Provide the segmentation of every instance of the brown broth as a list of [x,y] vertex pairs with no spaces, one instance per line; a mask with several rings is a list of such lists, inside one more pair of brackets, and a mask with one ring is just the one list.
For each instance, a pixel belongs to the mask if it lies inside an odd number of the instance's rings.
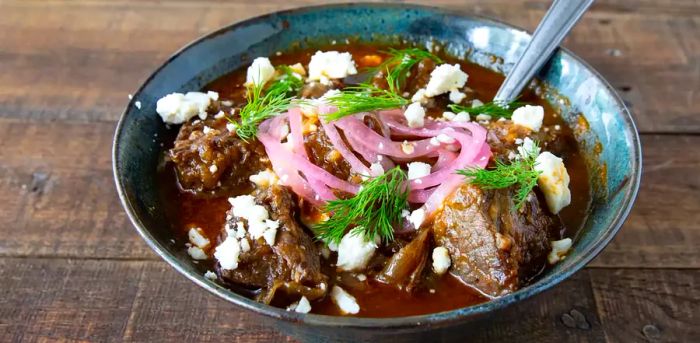
[[[400,291],[391,286],[369,280],[362,282],[358,281],[356,276],[347,274],[336,275],[327,262],[323,262],[325,271],[329,274],[332,283],[339,284],[355,296],[362,310],[357,316],[368,317],[388,317],[414,315],[440,312],[464,307],[484,302],[489,300],[480,293],[449,274],[436,279],[430,279],[418,290],[412,293]],[[226,197],[203,199],[199,199],[190,193],[180,191],[175,180],[173,166],[169,165],[162,171],[161,188],[165,198],[174,208],[170,211],[178,230],[177,235],[183,237],[191,227],[200,227],[212,241],[216,241],[225,220],[225,213],[229,208]],[[560,125],[564,137],[571,142],[572,148],[563,155],[571,180],[570,187],[572,195],[571,205],[562,210],[559,216],[565,228],[561,236],[574,237],[586,219],[589,210],[591,198],[589,181],[585,163],[579,152],[571,130],[561,119],[550,105],[536,95],[534,91],[527,91],[520,100],[529,103],[543,106],[545,110],[545,125]],[[469,76],[468,85],[477,92],[479,99],[486,100],[492,99],[504,78],[502,75],[474,64],[447,57],[445,60],[450,63],[459,63]],[[244,100],[245,69],[241,69],[218,79],[211,83],[205,90],[218,91],[222,100],[229,100],[242,104]],[[299,62],[307,66],[310,56],[317,50],[308,50],[289,53],[270,57],[273,64],[293,64]],[[361,57],[370,54],[378,54],[378,47],[369,45],[363,46],[339,46],[333,46],[332,50],[347,51],[351,52],[358,63],[358,69],[365,66]],[[333,315],[340,315],[338,308],[327,297],[312,303],[313,313]],[[284,307],[290,302],[287,298],[273,300],[273,305]]]

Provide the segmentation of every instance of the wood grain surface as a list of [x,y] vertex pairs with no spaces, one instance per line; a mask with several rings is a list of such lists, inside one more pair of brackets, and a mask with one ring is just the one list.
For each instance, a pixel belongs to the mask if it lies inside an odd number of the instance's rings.
[[[119,203],[112,179],[110,153],[113,130],[128,96],[146,76],[180,46],[203,34],[229,23],[275,10],[322,3],[308,0],[266,1],[196,1],[0,0],[0,235],[0,342],[101,341],[228,341],[253,342],[290,341],[249,313],[237,308],[201,290],[162,262],[135,233]],[[536,298],[532,306],[509,313],[473,338],[477,341],[700,342],[700,116],[695,95],[700,91],[700,2],[696,0],[598,0],[564,44],[587,61],[615,86],[634,113],[642,136],[644,155],[643,181],[636,205],[619,235],[587,268],[554,289]],[[546,0],[434,0],[427,4],[494,17],[532,30],[549,5]]]

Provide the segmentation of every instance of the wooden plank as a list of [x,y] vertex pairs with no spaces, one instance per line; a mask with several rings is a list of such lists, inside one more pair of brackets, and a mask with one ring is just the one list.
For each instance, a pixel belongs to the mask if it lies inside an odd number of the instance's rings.
[[[200,35],[237,20],[280,9],[322,3],[318,1],[281,1],[250,3],[246,1],[224,2],[169,2],[125,1],[107,2],[95,1],[65,2],[6,1],[0,4],[0,12],[4,13],[0,28],[4,33],[0,41],[0,116],[16,118],[63,119],[89,121],[116,120],[126,102],[126,98],[151,71],[179,47]],[[700,112],[694,104],[695,89],[700,89],[700,36],[695,34],[700,18],[700,4],[689,0],[678,3],[645,1],[640,3],[619,0],[599,2],[575,29],[565,45],[588,61],[622,91],[622,95],[636,114],[641,132],[700,132]],[[430,4],[457,10],[465,10],[501,19],[532,30],[546,8],[547,0],[512,3],[504,0],[494,2],[442,0]]]
[[256,322],[255,318],[201,290],[161,262],[92,260],[14,259],[0,258],[0,282],[4,293],[0,301],[0,342],[67,341],[92,341],[96,342],[121,341],[218,341],[255,342],[286,341],[284,337]]
[[645,270],[633,269],[609,270],[591,269],[589,273],[602,323],[605,328],[606,338],[612,342],[696,342],[700,340],[700,289],[700,270]]
[[[214,341],[267,342],[288,340],[273,329],[262,324],[259,318],[204,291],[162,263],[149,261],[77,260],[23,258],[0,258],[0,284],[6,292],[0,300],[0,341],[39,341],[47,339],[85,341],[188,341],[209,342]],[[550,341],[599,342],[603,340],[603,331],[596,313],[595,304],[587,273],[582,273],[549,292],[529,302],[527,306],[516,306],[500,314],[481,329],[468,332],[471,341],[513,340],[524,336]],[[580,328],[564,317],[570,317],[572,312],[579,319]]]
[[[0,202],[0,232],[5,238],[0,241],[0,256],[46,256],[150,259],[155,257],[136,234],[122,209],[113,187],[109,156],[113,123],[53,123],[27,122],[5,119],[0,121]],[[700,186],[700,175],[696,173],[700,166],[700,136],[643,136],[645,166],[642,187],[634,210],[618,236],[592,264],[603,267],[700,268],[700,251],[696,248],[700,243],[700,204],[696,194]],[[75,197],[76,190],[80,190],[81,196]]]

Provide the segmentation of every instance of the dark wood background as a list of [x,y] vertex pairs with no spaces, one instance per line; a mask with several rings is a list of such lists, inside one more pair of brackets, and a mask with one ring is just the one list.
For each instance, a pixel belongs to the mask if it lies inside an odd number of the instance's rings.
[[[161,340],[214,341],[289,341],[241,310],[209,294],[183,278],[153,254],[131,226],[118,200],[112,178],[110,153],[113,130],[130,92],[175,50],[196,37],[237,20],[280,9],[321,2],[304,0],[248,1],[128,1],[68,0],[50,1],[0,0],[0,236],[0,341],[140,341]],[[619,91],[634,112],[642,137],[644,156],[643,182],[634,210],[618,236],[590,266],[540,298],[521,317],[492,332],[489,340],[692,342],[700,339],[700,105],[700,0],[598,0],[564,44],[599,70]],[[546,0],[434,0],[430,4],[469,11],[498,18],[532,30],[548,5]]]

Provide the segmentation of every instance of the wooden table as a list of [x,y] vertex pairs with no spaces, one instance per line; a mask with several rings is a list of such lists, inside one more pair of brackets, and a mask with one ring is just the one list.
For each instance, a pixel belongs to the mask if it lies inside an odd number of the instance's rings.
[[[198,36],[235,21],[274,10],[317,3],[321,1],[170,1],[46,1],[0,0],[0,242],[0,342],[27,341],[148,341],[152,340],[223,341],[283,341],[289,339],[262,325],[253,316],[203,291],[170,268],[151,251],[132,228],[118,200],[112,178],[110,152],[114,127],[130,92],[176,49]],[[496,324],[482,337],[490,340],[699,342],[700,330],[700,105],[700,2],[694,0],[599,0],[564,44],[599,70],[620,92],[636,116],[644,147],[644,170],[641,190],[634,210],[619,235],[589,267],[541,297],[517,319]],[[429,3],[450,8],[467,8],[476,13],[498,18],[532,30],[546,9],[548,0],[511,1],[435,0]]]

